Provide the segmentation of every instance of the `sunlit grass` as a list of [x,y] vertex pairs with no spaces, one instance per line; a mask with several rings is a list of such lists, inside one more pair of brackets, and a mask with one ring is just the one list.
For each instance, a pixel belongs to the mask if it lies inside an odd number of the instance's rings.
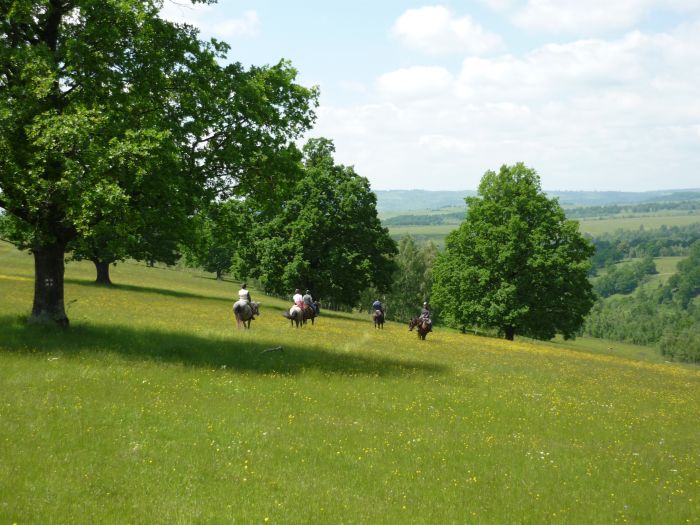
[[403,325],[388,323],[383,331],[375,330],[368,316],[323,312],[315,325],[295,330],[279,313],[288,303],[252,292],[262,303],[262,314],[250,331],[236,330],[230,309],[239,282],[218,282],[203,274],[121,264],[112,270],[115,288],[95,287],[92,265],[71,263],[67,267],[66,299],[72,326],[68,332],[28,326],[21,319],[30,309],[33,290],[31,258],[0,244],[0,523],[676,523],[696,523],[700,518],[700,452],[697,423],[700,412],[700,373],[697,368],[640,360],[592,346],[575,351],[561,343],[540,344],[466,336],[438,328],[422,342]]

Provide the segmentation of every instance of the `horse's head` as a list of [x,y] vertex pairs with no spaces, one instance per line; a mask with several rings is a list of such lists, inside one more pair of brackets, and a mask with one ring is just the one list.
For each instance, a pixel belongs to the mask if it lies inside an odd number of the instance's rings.
[[260,315],[259,312],[259,305],[260,303],[252,301],[251,300],[250,305],[253,315]]
[[414,327],[418,325],[418,319],[416,318],[414,318],[409,321],[409,331],[412,331]]

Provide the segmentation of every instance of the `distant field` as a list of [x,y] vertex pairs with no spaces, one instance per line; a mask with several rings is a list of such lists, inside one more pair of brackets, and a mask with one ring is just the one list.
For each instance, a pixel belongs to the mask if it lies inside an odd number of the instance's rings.
[[388,211],[379,214],[379,219],[384,220],[398,216],[411,215],[444,215],[453,213],[462,212],[466,216],[466,207],[443,207],[445,208],[433,209],[421,209],[406,211]]
[[262,304],[262,314],[249,331],[235,329],[230,308],[238,283],[217,281],[207,274],[121,264],[113,270],[114,288],[93,285],[94,271],[89,263],[68,263],[66,294],[71,329],[59,330],[28,325],[22,320],[30,309],[33,287],[31,258],[0,242],[0,523],[417,523],[700,523],[700,456],[696,423],[700,417],[700,368],[662,362],[645,348],[584,338],[571,342],[508,341],[459,333],[438,327],[422,342],[404,324],[388,323],[383,331],[375,330],[367,315],[323,312],[316,325],[295,329],[279,314],[289,303],[251,291]]
[[679,256],[677,257],[662,257],[654,258],[654,260],[658,273],[648,276],[646,281],[641,286],[648,290],[653,290],[666,283],[671,276],[677,272],[677,264],[686,257]]
[[604,233],[612,233],[618,230],[637,230],[641,228],[652,230],[661,228],[663,226],[671,227],[676,226],[686,226],[691,224],[700,223],[700,215],[681,214],[683,215],[652,215],[640,217],[627,218],[583,219],[579,220],[581,231],[592,235],[596,235]]
[[[641,217],[630,217],[595,219],[584,219],[578,220],[581,232],[593,235],[599,235],[605,233],[613,233],[618,230],[637,230],[641,228],[651,230],[663,227],[684,226],[700,222],[700,215],[684,215],[652,215]],[[443,224],[439,225],[415,226],[398,226],[388,228],[392,238],[398,239],[409,234],[420,240],[431,240],[442,245],[447,234],[459,226],[456,224]]]

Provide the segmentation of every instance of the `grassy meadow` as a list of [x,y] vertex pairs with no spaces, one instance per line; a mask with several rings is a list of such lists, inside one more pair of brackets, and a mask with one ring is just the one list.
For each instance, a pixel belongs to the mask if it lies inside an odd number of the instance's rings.
[[218,282],[206,274],[125,263],[112,269],[113,288],[95,286],[92,264],[68,263],[66,271],[66,301],[72,328],[67,331],[28,325],[23,320],[32,306],[33,270],[31,257],[0,241],[0,523],[700,523],[700,368],[647,360],[630,345],[620,352],[603,341],[511,342],[456,333],[439,327],[422,342],[402,324],[388,323],[382,332],[374,329],[368,315],[322,312],[315,325],[295,329],[280,315],[287,303],[252,290],[253,299],[262,301],[262,312],[249,331],[236,329],[230,308],[238,283]]

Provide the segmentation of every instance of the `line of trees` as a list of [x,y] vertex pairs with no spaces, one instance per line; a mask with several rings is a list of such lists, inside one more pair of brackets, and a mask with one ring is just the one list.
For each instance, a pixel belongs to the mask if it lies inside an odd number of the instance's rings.
[[649,256],[654,257],[688,255],[690,247],[696,240],[700,239],[700,222],[688,225],[668,227],[664,225],[657,229],[649,230],[642,229],[636,230],[619,230],[615,232],[602,234],[589,238],[595,248],[595,253],[592,258],[592,274],[596,274],[599,270],[623,260]]
[[676,202],[670,202],[658,201],[635,204],[614,204],[597,206],[577,207],[567,209],[566,211],[568,218],[584,218],[608,216],[625,214],[656,213],[663,211],[685,211],[694,212],[700,210],[700,194],[698,194],[695,200],[688,200]]
[[664,285],[652,290],[640,288],[630,295],[598,301],[587,318],[584,330],[586,334],[596,337],[659,347],[662,354],[674,359],[685,361],[700,362],[700,305],[697,298],[700,294],[700,240],[691,245],[689,257],[678,264],[677,272]]
[[641,260],[610,267],[608,271],[593,281],[594,290],[599,296],[604,298],[616,294],[625,294],[633,291],[649,276],[657,273],[656,266],[652,257],[648,256]]

